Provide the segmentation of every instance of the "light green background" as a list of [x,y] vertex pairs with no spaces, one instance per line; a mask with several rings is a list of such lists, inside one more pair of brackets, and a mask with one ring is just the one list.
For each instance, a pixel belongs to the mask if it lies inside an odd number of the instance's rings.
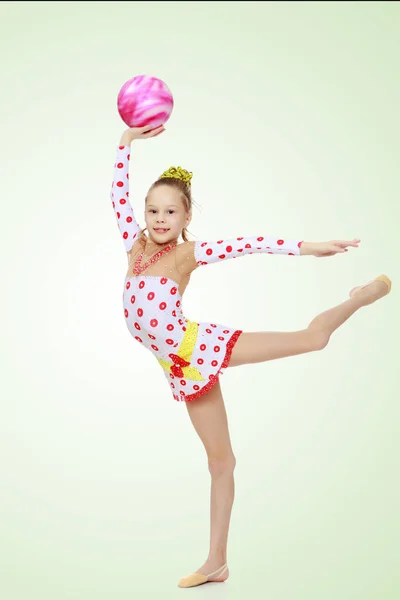
[[[1,363],[0,596],[5,600],[173,599],[189,593],[204,598],[295,600],[394,600],[400,598],[399,547],[399,276],[399,62],[400,6],[392,2],[2,2],[0,9],[1,89],[1,176],[2,358]],[[319,312],[346,299],[349,289],[384,272],[394,279],[392,295],[354,315],[334,336],[324,352],[228,370],[221,380],[238,467],[228,552],[231,576],[226,584],[181,591],[176,585],[179,578],[197,569],[207,557],[209,534],[209,477],[204,450],[189,420],[185,405],[175,402],[155,359],[134,343],[124,324],[121,295],[127,260],[108,198],[115,152],[124,125],[117,114],[116,96],[126,79],[145,72],[167,81],[176,104],[164,135],[136,143],[131,166],[132,199],[142,224],[144,194],[155,177],[173,163],[194,171],[193,190],[197,206],[191,226],[192,239],[215,239],[263,233],[315,241],[361,237],[360,248],[328,259],[257,255],[198,270],[184,298],[187,317],[224,323],[247,330],[289,330],[303,328]]]

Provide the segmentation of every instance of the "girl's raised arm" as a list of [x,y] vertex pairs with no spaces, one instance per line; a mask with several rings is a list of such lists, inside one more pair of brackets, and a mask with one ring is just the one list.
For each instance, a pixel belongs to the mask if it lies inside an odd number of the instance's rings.
[[129,165],[131,149],[131,144],[134,139],[143,139],[153,137],[164,131],[164,127],[162,126],[150,132],[148,127],[136,128],[131,128],[123,132],[117,152],[110,195],[114,212],[116,217],[118,226],[122,237],[126,252],[129,253],[139,234],[140,228],[135,218],[129,197]]
[[135,218],[134,213],[129,198],[129,168],[130,154],[131,150],[130,145],[120,145],[117,150],[116,161],[114,165],[114,172],[110,195],[114,212],[116,217],[118,226],[122,237],[126,252],[129,253],[133,245],[137,238],[140,228]]

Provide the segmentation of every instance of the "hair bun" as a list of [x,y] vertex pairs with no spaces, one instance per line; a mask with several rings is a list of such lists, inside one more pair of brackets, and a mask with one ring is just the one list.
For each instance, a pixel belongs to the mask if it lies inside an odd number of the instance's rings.
[[191,185],[191,180],[193,176],[193,173],[186,170],[177,165],[177,167],[171,166],[170,168],[163,172],[161,176],[157,179],[168,178],[173,178],[181,180],[189,186]]

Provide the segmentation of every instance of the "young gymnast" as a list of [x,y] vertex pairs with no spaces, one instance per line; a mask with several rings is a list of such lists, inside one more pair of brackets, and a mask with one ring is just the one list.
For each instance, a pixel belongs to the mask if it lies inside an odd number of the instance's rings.
[[183,313],[182,298],[193,271],[198,267],[254,253],[281,254],[296,256],[309,255],[325,257],[345,252],[351,247],[358,247],[360,239],[348,241],[339,240],[316,243],[273,237],[260,232],[258,236],[212,241],[189,241],[186,232],[192,216],[191,173],[179,167],[170,167],[151,185],[145,200],[145,229],[141,230],[135,218],[129,197],[129,160],[133,140],[152,138],[164,132],[163,126],[151,131],[147,127],[126,129],[123,133],[117,151],[111,194],[112,204],[128,258],[128,268],[124,282],[123,305],[126,326],[136,341],[152,352],[163,370],[174,399],[185,402],[193,425],[205,447],[211,479],[211,517],[209,554],[203,565],[194,574],[181,578],[178,587],[192,587],[211,581],[225,582],[229,575],[227,563],[227,540],[233,502],[235,457],[232,449],[219,377],[227,367],[261,362],[324,349],[333,332],[360,308],[376,301],[390,292],[391,282],[384,274],[370,282],[352,289],[347,300],[315,317],[305,329],[292,332],[244,332],[223,324],[190,321]]

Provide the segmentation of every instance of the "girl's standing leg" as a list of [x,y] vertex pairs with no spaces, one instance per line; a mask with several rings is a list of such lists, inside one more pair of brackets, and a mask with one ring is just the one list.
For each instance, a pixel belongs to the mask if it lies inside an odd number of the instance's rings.
[[[211,476],[210,537],[210,544],[208,557],[204,563],[196,572],[206,575],[214,572],[227,563],[227,544],[231,513],[234,497],[234,470],[236,461],[231,444],[226,412],[219,381],[207,393],[195,400],[187,403],[188,412],[193,425],[201,440],[206,450],[209,471]],[[220,577],[210,578],[210,581],[224,581],[229,575],[227,568]]]

